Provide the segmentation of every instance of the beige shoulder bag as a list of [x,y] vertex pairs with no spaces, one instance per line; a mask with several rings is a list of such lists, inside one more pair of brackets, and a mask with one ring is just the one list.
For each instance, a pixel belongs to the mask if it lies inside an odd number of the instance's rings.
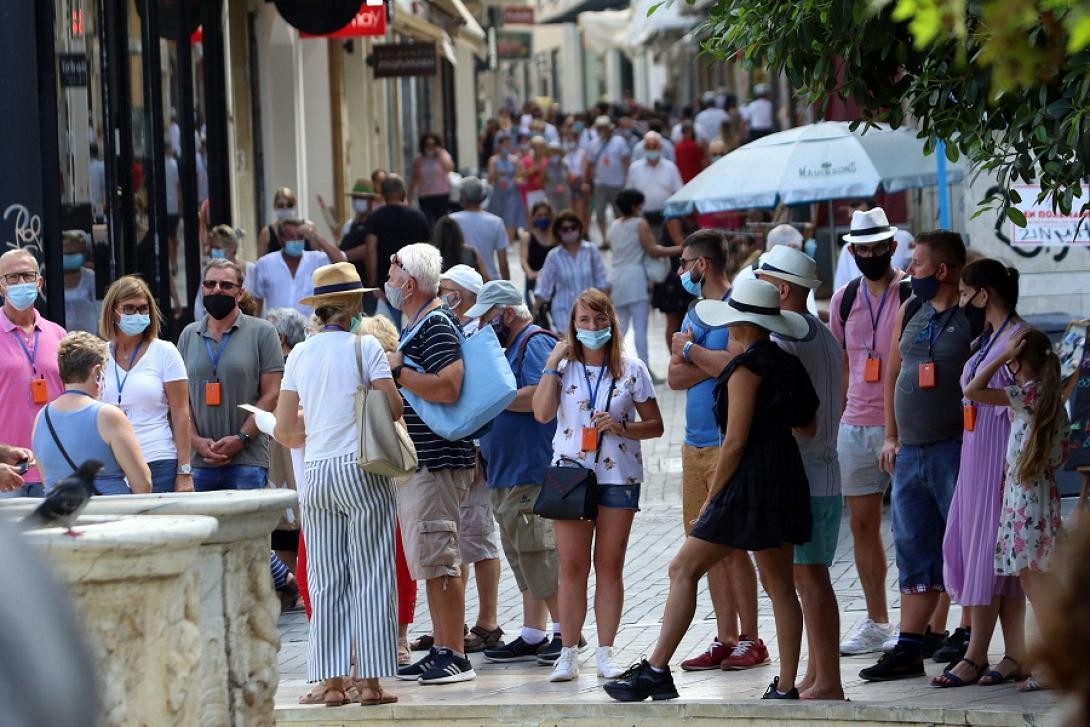
[[371,389],[365,382],[362,361],[362,339],[357,335],[355,343],[355,357],[361,380],[355,395],[355,413],[358,430],[357,465],[363,470],[372,474],[389,477],[402,477],[417,471],[418,461],[415,446],[402,422],[393,422],[385,393]]

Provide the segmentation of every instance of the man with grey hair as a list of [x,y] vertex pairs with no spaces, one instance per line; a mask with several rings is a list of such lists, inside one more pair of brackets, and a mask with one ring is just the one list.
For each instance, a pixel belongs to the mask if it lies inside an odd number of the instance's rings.
[[[430,429],[406,399],[403,417],[418,456],[418,469],[398,491],[398,508],[406,558],[412,579],[426,581],[427,600],[433,626],[434,647],[419,661],[398,671],[398,679],[426,684],[443,684],[473,680],[476,675],[467,657],[464,644],[465,588],[462,580],[459,547],[461,531],[461,508],[472,483],[476,466],[476,447],[471,439],[446,440]],[[388,354],[392,377],[399,388],[432,403],[453,404],[460,398],[465,372],[460,343],[462,335],[456,315],[437,298],[442,260],[437,249],[428,242],[404,246],[391,260],[384,292],[389,305],[400,311],[406,322],[399,351]]]
[[488,191],[484,182],[476,177],[464,177],[461,186],[461,203],[464,209],[450,215],[462,231],[465,243],[476,249],[485,262],[490,279],[511,279],[507,256],[508,239],[504,222],[500,217],[481,209]]
[[[545,424],[538,423],[532,413],[531,402],[546,362],[556,342],[555,336],[534,324],[520,292],[511,282],[502,280],[485,283],[468,315],[480,318],[482,326],[492,325],[504,349],[518,388],[517,398],[494,421],[492,427],[480,440],[494,516],[499,526],[503,549],[522,595],[523,623],[519,637],[505,645],[485,651],[485,658],[496,663],[534,660],[552,664],[562,647],[557,607],[558,561],[553,523],[533,513],[533,507],[540,492],[545,470],[551,462],[555,421]],[[552,641],[546,627],[546,608],[552,615],[553,627]]]
[[294,346],[306,339],[308,321],[303,315],[293,308],[276,308],[269,311],[266,316],[266,320],[275,327],[280,338],[281,348],[285,358]]

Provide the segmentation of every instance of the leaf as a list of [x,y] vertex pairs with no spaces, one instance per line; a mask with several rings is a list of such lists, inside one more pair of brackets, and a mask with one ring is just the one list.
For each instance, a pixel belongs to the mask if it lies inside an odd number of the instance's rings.
[[1014,204],[1021,203],[1022,199],[1019,193],[1014,189],[1012,188],[1007,191],[1009,200]]
[[1013,223],[1019,227],[1024,228],[1027,226],[1027,222],[1023,213],[1015,207],[1012,206],[1007,208],[1005,212],[1007,216]]

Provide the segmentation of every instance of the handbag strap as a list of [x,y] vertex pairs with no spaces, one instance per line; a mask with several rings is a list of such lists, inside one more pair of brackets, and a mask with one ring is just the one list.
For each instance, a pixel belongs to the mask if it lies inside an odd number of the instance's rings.
[[74,473],[78,468],[65,449],[60,440],[56,432],[50,416],[50,407],[47,405],[44,409],[44,415],[48,428],[53,439],[60,452]]
[[[608,413],[612,398],[616,382],[616,379],[611,375],[610,387],[608,392],[606,405],[604,411]],[[599,436],[592,469],[596,468],[604,441],[605,435],[604,433],[600,438]]]
[[362,361],[362,336],[358,335],[355,338],[355,359],[362,386],[364,382],[364,377]]

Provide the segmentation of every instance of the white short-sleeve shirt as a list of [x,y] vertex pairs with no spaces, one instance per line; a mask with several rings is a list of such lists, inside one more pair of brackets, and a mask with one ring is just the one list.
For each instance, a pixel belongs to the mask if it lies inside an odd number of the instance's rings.
[[[361,381],[356,362],[355,335],[347,332],[330,331],[318,334],[295,346],[288,357],[281,386],[282,390],[297,392],[305,414],[306,441],[305,461],[312,462],[356,453],[358,428],[355,419],[354,395]],[[366,335],[361,338],[364,384],[391,377],[387,356],[374,336]]]
[[187,373],[183,359],[174,344],[160,339],[153,339],[146,351],[127,372],[116,365],[113,346],[106,365],[103,401],[120,407],[129,419],[147,462],[176,459],[177,452],[169,419],[169,404],[164,385],[170,382],[187,380]]
[[[582,429],[589,426],[592,413],[605,407],[611,386],[615,386],[608,412],[619,422],[625,421],[632,423],[639,420],[635,405],[657,397],[647,367],[638,359],[625,356],[623,360],[623,376],[614,382],[607,369],[603,374],[602,367],[584,366],[581,362],[561,361],[559,365],[561,386],[556,432],[553,440],[554,464],[564,456],[588,466],[594,461],[594,452],[582,452]],[[609,433],[601,439],[601,450],[595,470],[598,483],[602,485],[627,485],[642,483],[644,476],[640,441]],[[595,388],[597,393],[592,407],[591,400]]]
[[299,300],[313,293],[313,274],[316,269],[330,263],[329,257],[324,251],[304,251],[294,277],[289,269],[283,255],[280,251],[271,252],[260,258],[255,267],[251,292],[255,297],[264,301],[264,310],[268,311],[277,308],[294,308],[308,318],[312,312],[312,307],[298,304]]

